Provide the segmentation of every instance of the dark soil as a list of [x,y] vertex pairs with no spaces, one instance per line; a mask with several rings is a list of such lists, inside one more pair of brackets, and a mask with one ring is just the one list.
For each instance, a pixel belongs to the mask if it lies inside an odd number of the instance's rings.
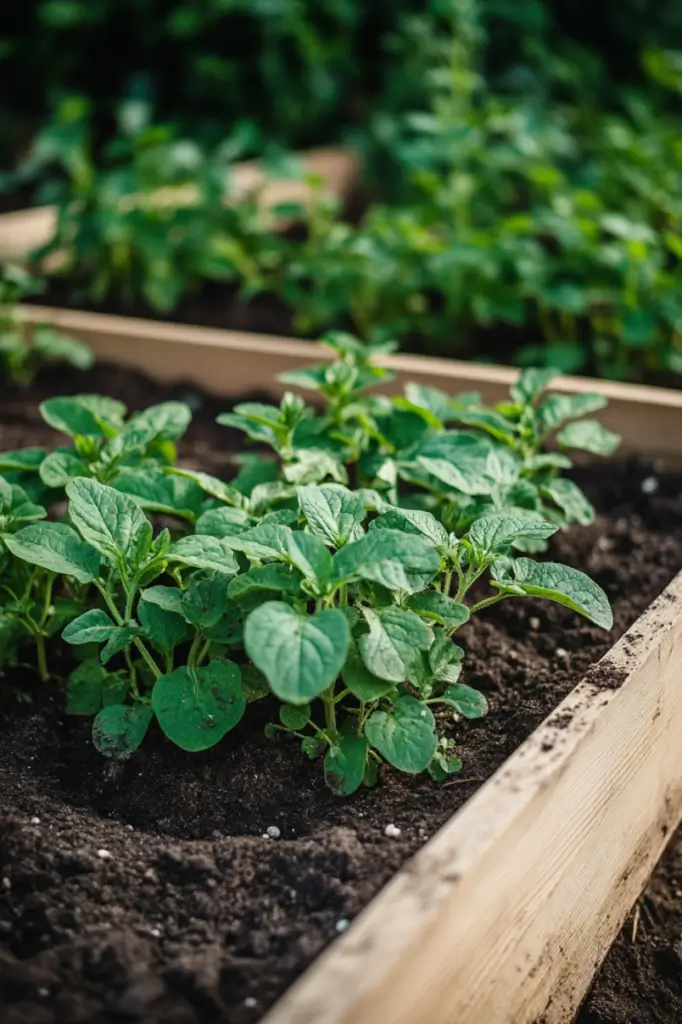
[[[319,766],[302,759],[297,747],[269,745],[262,735],[267,702],[217,748],[202,755],[183,754],[152,729],[141,751],[128,764],[116,765],[102,759],[90,746],[88,722],[64,716],[59,685],[41,686],[27,673],[11,674],[0,682],[0,1015],[3,1024],[93,1024],[126,1021],[172,1024],[244,1024],[255,1020],[394,873],[493,772],[648,605],[682,565],[682,477],[647,463],[616,461],[580,471],[581,481],[601,512],[594,526],[564,534],[551,555],[586,570],[606,589],[614,605],[615,625],[610,636],[561,608],[530,600],[496,606],[461,631],[467,652],[466,680],[488,693],[492,712],[486,720],[456,728],[464,768],[460,778],[445,786],[384,770],[379,788],[340,802],[326,791]],[[0,389],[0,449],[55,441],[37,414],[37,401],[49,393],[104,390],[136,407],[191,391],[198,415],[181,449],[182,461],[227,474],[235,439],[212,421],[227,405],[186,388],[161,388],[135,374],[104,367],[82,377],[62,370],[39,379],[28,403],[9,388]],[[632,1016],[584,1017],[585,1021],[663,1020]],[[35,699],[29,704],[16,700],[17,684],[29,689]],[[653,475],[658,485],[653,495],[642,492],[642,480]],[[402,830],[397,838],[384,834],[388,823]],[[281,838],[263,838],[274,825]]]

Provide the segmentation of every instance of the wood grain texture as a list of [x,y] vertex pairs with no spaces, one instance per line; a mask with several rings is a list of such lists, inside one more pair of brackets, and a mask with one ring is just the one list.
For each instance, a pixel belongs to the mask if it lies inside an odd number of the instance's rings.
[[[330,350],[315,343],[271,336],[48,308],[24,306],[24,316],[31,322],[49,321],[62,330],[86,341],[100,358],[114,360],[164,379],[185,379],[216,393],[237,395],[266,388],[279,395],[286,389],[276,381],[276,375],[331,356]],[[565,376],[556,379],[556,389],[571,393],[588,390],[598,391],[607,397],[610,405],[598,416],[605,425],[623,436],[625,450],[682,460],[682,391]],[[518,373],[512,369],[486,366],[447,359],[395,354],[385,360],[397,373],[399,387],[409,380],[453,392],[479,390],[487,401],[503,399]],[[393,383],[384,390],[395,388]]]
[[[0,215],[0,259],[24,260],[34,249],[50,243],[56,231],[57,206],[44,206]],[[312,194],[309,186],[304,180],[267,178],[256,160],[234,164],[229,190],[229,202],[233,203],[252,194],[257,194],[263,210],[281,203],[309,203]],[[359,163],[355,153],[339,147],[323,147],[300,153],[300,159],[306,174],[314,174],[322,179],[324,191],[343,196],[349,192],[357,176]],[[156,191],[152,196],[140,197],[140,201],[153,202],[157,206],[192,206],[196,201],[196,189],[191,186],[165,187]],[[286,219],[269,217],[269,226],[280,228],[286,226]]]
[[682,815],[682,668],[682,573],[637,623],[468,804],[402,869],[341,938],[315,964],[266,1017],[263,1024],[529,1024],[565,1024],[572,1020],[583,994]]

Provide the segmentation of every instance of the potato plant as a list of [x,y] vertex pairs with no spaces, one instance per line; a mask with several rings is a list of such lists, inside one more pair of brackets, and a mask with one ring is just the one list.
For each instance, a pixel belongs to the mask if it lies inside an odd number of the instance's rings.
[[[304,755],[321,761],[327,785],[341,797],[375,781],[380,764],[442,780],[460,768],[452,725],[486,715],[487,699],[466,682],[465,655],[456,635],[470,617],[501,601],[531,596],[558,602],[607,630],[613,624],[608,600],[599,586],[575,568],[527,557],[569,521],[587,522],[589,506],[581,494],[581,515],[572,514],[552,489],[569,463],[563,449],[610,452],[616,440],[594,422],[577,418],[598,407],[597,396],[542,395],[550,374],[527,370],[505,402],[488,409],[473,396],[452,399],[440,391],[408,385],[405,396],[373,397],[366,389],[389,374],[374,361],[379,353],[344,335],[331,338],[337,357],[332,363],[297,372],[296,383],[316,388],[326,402],[319,412],[289,392],[278,406],[244,402],[220,420],[273,449],[276,457],[244,456],[230,482],[176,465],[174,443],[186,428],[191,414],[181,403],[165,403],[127,418],[124,406],[97,395],[48,400],[41,409],[48,423],[70,436],[73,447],[48,454],[39,449],[0,454],[0,663],[16,664],[23,648],[34,642],[41,677],[49,679],[45,642],[60,633],[79,659],[66,683],[68,713],[93,716],[93,743],[105,756],[127,758],[139,747],[154,719],[171,742],[188,752],[211,748],[238,725],[252,701],[270,697],[274,720],[266,729],[271,740],[299,742]],[[33,504],[23,485],[42,488],[45,505]],[[553,432],[562,451],[544,449]],[[47,520],[47,508],[61,512],[62,520]]]

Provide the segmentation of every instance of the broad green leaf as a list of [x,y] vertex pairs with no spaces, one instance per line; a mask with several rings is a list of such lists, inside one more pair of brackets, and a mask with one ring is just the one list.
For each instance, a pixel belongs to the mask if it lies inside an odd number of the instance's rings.
[[446,704],[463,717],[469,719],[477,719],[485,716],[488,712],[488,703],[484,695],[473,688],[463,684],[457,683],[450,685],[438,700]]
[[141,428],[149,433],[151,438],[158,438],[162,440],[177,440],[184,435],[192,419],[191,409],[184,403],[176,401],[168,401],[150,407],[143,411],[135,414],[130,418],[128,426],[136,430]]
[[434,547],[420,536],[389,529],[377,529],[371,531],[359,540],[348,544],[335,554],[333,561],[333,579],[339,583],[355,579],[365,579],[379,583],[391,590],[402,590],[407,592],[422,589],[425,584],[415,585],[414,575],[419,575],[428,579],[434,576],[440,567],[440,555]]
[[239,667],[230,661],[216,660],[205,667],[196,669],[182,667],[157,679],[152,692],[152,708],[165,735],[176,745],[182,749],[193,752],[205,750],[217,744],[225,734],[236,726],[244,714],[246,703],[242,690]]
[[392,692],[395,688],[395,684],[377,677],[369,671],[362,660],[356,645],[354,643],[350,650],[341,674],[344,685],[362,702],[371,702],[377,700]]
[[123,759],[130,757],[143,741],[152,718],[152,710],[148,705],[140,704],[135,706],[123,705],[111,705],[103,708],[94,720],[92,733],[93,744],[100,753],[108,757]]
[[239,568],[232,549],[228,543],[228,538],[219,538],[207,535],[191,535],[180,539],[171,545],[167,556],[169,561],[178,562],[184,565],[202,569],[212,570],[231,575],[237,573]]
[[381,513],[370,525],[370,529],[390,529],[423,536],[434,545],[448,545],[448,535],[446,530],[430,512],[420,510],[394,507],[394,508],[382,508]]
[[245,531],[238,535],[223,538],[225,544],[235,551],[240,551],[250,558],[259,559],[275,559],[280,561],[285,560],[288,555],[289,541],[292,532],[289,527],[278,525],[264,524]]
[[512,399],[519,405],[524,406],[531,404],[550,383],[557,374],[557,369],[551,368],[529,368],[522,371],[517,382],[511,388]]
[[301,615],[282,602],[267,602],[251,613],[246,620],[244,643],[248,656],[267,678],[274,693],[281,699],[293,704],[303,704],[322,693],[338,676],[344,664],[350,644],[350,630],[346,617],[338,609],[319,612],[313,616]]
[[320,486],[311,485],[297,489],[300,510],[305,515],[310,532],[336,548],[355,538],[359,526],[365,518],[367,513],[360,499],[350,491],[341,486],[325,485]]
[[228,590],[229,596],[236,600],[254,592],[272,591],[295,595],[299,595],[302,576],[296,569],[283,564],[269,564],[253,567],[248,571],[235,576],[230,582]]
[[428,658],[430,669],[437,678],[441,678],[444,671],[451,663],[461,661],[464,656],[464,652],[461,647],[453,643],[448,633],[440,629],[436,629],[433,643],[428,652]]
[[417,615],[411,612],[390,606],[373,610],[364,607],[363,614],[369,626],[369,632],[358,638],[358,648],[365,667],[377,678],[396,683],[409,680],[413,666],[421,651],[428,651],[433,641],[432,630]]
[[178,476],[173,476],[163,473],[160,467],[122,470],[113,483],[115,489],[130,496],[143,510],[154,513],[179,516],[192,522],[198,517],[203,501],[203,493],[191,480]]
[[223,482],[218,478],[205,473],[174,466],[168,467],[167,472],[189,479],[199,486],[205,493],[229,505],[239,507],[243,505],[243,496],[232,486]]
[[405,395],[408,401],[412,405],[426,410],[432,414],[436,420],[443,424],[454,418],[451,397],[441,390],[412,382],[408,382],[405,386]]
[[279,717],[283,726],[290,730],[299,731],[305,728],[311,716],[311,705],[307,703],[299,706],[289,705],[281,705],[279,711]]
[[59,574],[72,577],[83,583],[89,583],[97,576],[100,560],[99,554],[79,537],[71,527],[61,523],[45,522],[26,526],[13,535],[4,537],[4,541],[8,549],[17,557],[29,563]]
[[267,679],[260,671],[250,664],[244,664],[240,665],[242,689],[246,702],[251,703],[269,696],[270,692],[270,688]]
[[429,773],[434,780],[438,782],[442,782],[450,776],[460,771],[462,767],[462,763],[457,755],[455,746],[452,741],[445,740],[441,740],[433,759],[428,768]]
[[140,630],[137,623],[130,621],[114,628],[111,633],[100,655],[100,659],[103,665],[106,665],[113,657],[127,648],[135,637],[139,634]]
[[516,432],[515,425],[500,413],[495,410],[482,407],[478,408],[468,406],[461,408],[453,403],[452,419],[467,426],[479,428],[489,434],[497,440],[508,443],[514,439]]
[[215,509],[211,509],[201,515],[197,521],[195,527],[195,534],[213,536],[219,538],[240,534],[250,527],[251,521],[247,512],[241,509],[228,506]]
[[82,476],[88,476],[88,469],[75,453],[68,451],[53,451],[40,463],[39,472],[40,478],[47,487],[54,488],[61,488],[66,486],[70,480]]
[[355,792],[363,782],[369,747],[367,740],[363,736],[353,735],[342,736],[338,745],[331,746],[327,751],[324,761],[324,770],[325,780],[330,790],[337,796],[348,796]]
[[566,522],[587,525],[591,524],[595,518],[595,510],[575,481],[565,478],[560,478],[543,485],[541,490],[543,495],[552,499],[563,512],[566,518]]
[[485,558],[505,553],[513,542],[520,540],[543,540],[553,535],[559,529],[558,525],[535,518],[531,515],[507,513],[495,513],[478,518],[469,529],[468,538]]
[[589,619],[604,629],[611,629],[614,620],[608,599],[601,587],[580,571],[558,563],[538,562],[525,558],[516,558],[509,565],[505,564],[499,569],[493,565],[493,574],[498,585],[503,589],[509,584],[521,590],[526,595],[546,598],[566,606]]
[[390,711],[375,711],[368,719],[365,728],[366,737],[371,745],[391,764],[399,770],[415,774],[425,770],[431,761],[436,751],[438,743],[433,715],[428,706],[412,697],[407,695],[398,699]]
[[525,464],[527,468],[533,471],[539,471],[547,469],[571,469],[573,465],[570,458],[559,452],[537,453],[529,458]]
[[123,404],[113,399],[97,395],[77,395],[51,398],[40,404],[40,411],[43,418],[52,428],[75,438],[79,436],[102,437],[112,436],[121,429],[126,410]]
[[184,593],[179,588],[157,585],[146,589],[141,592],[140,597],[142,601],[152,604],[166,611],[182,615],[183,611],[182,598]]
[[596,420],[581,420],[570,423],[557,434],[557,442],[561,447],[586,451],[596,455],[608,456],[614,453],[620,444],[621,436],[609,430]]
[[117,627],[104,610],[100,609],[91,609],[69,623],[65,628],[62,634],[63,639],[68,643],[77,645],[89,643],[103,643],[109,640]]
[[32,447],[13,451],[0,452],[0,473],[11,472],[34,472],[38,470],[46,455],[45,449],[36,447]]
[[299,531],[289,533],[287,547],[287,558],[303,575],[307,580],[315,582],[320,588],[324,588],[330,578],[332,569],[332,557],[327,547],[319,537]]
[[608,403],[602,395],[590,393],[576,395],[553,394],[544,399],[537,411],[537,419],[539,431],[542,437],[546,437],[570,420],[576,419],[601,409]]
[[99,712],[103,705],[103,685],[108,673],[97,659],[89,658],[77,666],[68,676],[66,687],[67,700],[65,709],[67,714],[93,716]]
[[6,514],[12,509],[13,501],[13,490],[11,484],[2,477],[0,477],[0,514]]
[[189,631],[186,623],[181,614],[167,610],[152,602],[146,601],[140,601],[137,613],[144,632],[157,650],[164,654],[169,654],[181,643],[187,638]]
[[182,594],[181,601],[182,616],[191,624],[202,629],[206,629],[216,626],[226,612],[229,604],[228,589],[228,579],[222,571],[209,571],[193,575],[187,588]]
[[110,557],[121,555],[129,563],[138,564],[148,551],[152,540],[152,528],[142,511],[132,499],[110,487],[91,479],[80,478],[70,481],[66,489],[69,500],[69,515],[74,525],[86,542],[97,550]]
[[467,607],[446,595],[434,590],[429,590],[409,597],[408,608],[423,618],[436,622],[452,630],[457,629],[469,619],[469,611]]
[[428,475],[433,476],[448,487],[472,496],[491,494],[495,482],[486,474],[487,464],[487,459],[478,461],[475,472],[470,472],[444,459],[421,456],[416,460],[416,465]]

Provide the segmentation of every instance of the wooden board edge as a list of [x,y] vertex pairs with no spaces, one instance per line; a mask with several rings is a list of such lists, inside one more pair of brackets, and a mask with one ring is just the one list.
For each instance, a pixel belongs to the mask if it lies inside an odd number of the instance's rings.
[[[32,251],[49,243],[54,236],[57,219],[57,206],[50,205],[0,214],[0,259],[24,260]],[[229,191],[232,202],[253,193],[258,194],[258,200],[263,210],[281,203],[309,202],[312,193],[306,181],[299,178],[267,179],[258,160],[250,160],[234,164]],[[341,147],[330,146],[312,149],[298,154],[306,175],[314,175],[322,179],[322,188],[326,192],[341,196],[348,195],[357,179],[359,168],[359,157],[354,151]],[[165,188],[156,193],[157,201],[169,205],[190,205],[196,200],[196,190],[185,186],[178,188]],[[282,227],[286,224],[281,219],[273,222],[273,227]]]
[[262,1024],[442,1024],[485,1024],[512,1020],[517,1024],[569,1024],[590,982],[682,815],[682,759],[678,754],[682,722],[682,690],[679,685],[679,656],[682,645],[682,572],[638,621],[492,778],[389,883],[350,927],[268,1013]]
[[[331,351],[318,343],[268,335],[222,330],[165,322],[27,305],[21,309],[29,322],[45,321],[87,342],[98,357],[120,363],[167,380],[186,380],[216,394],[238,395],[254,391],[267,391],[280,395],[286,388],[275,379],[280,374],[329,357]],[[605,425],[622,436],[625,450],[678,460],[682,457],[682,391],[639,385],[568,376],[556,378],[555,389],[565,392],[597,391],[608,399],[608,407],[598,416]],[[398,387],[409,380],[453,392],[479,390],[487,402],[502,399],[519,373],[514,369],[463,362],[459,360],[401,354],[388,357],[385,361],[396,373]]]

